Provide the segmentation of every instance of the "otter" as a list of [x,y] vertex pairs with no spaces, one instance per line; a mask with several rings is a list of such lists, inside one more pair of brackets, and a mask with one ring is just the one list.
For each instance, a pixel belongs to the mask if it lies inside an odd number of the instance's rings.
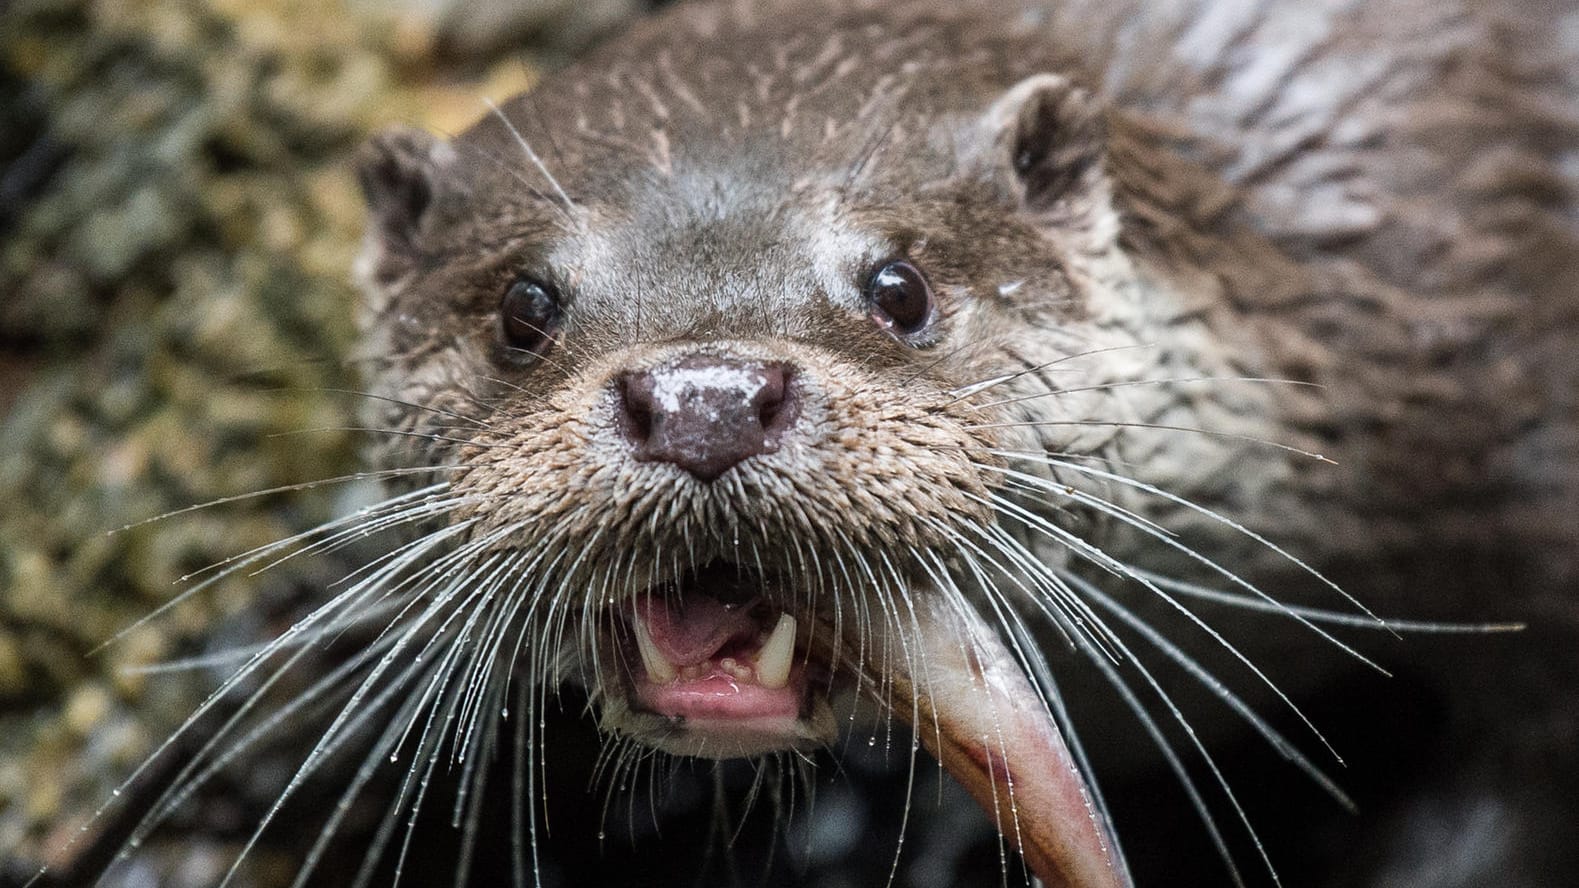
[[[1578,65],[1566,39],[1579,11],[1516,2],[1255,4],[709,2],[665,9],[451,139],[399,128],[374,139],[358,161],[371,215],[360,263],[370,415],[390,497],[322,531],[323,546],[361,533],[410,531],[240,669],[221,691],[287,674],[313,642],[365,631],[366,642],[279,712],[238,712],[206,743],[147,822],[263,732],[318,706],[328,718],[259,830],[305,785],[344,775],[298,873],[305,884],[358,796],[383,767],[397,775],[388,815],[371,828],[370,860],[414,855],[412,823],[436,769],[455,768],[464,858],[507,856],[523,883],[538,878],[543,713],[559,687],[580,687],[616,762],[666,755],[794,761],[849,737],[905,732],[961,783],[1043,885],[1167,884],[1168,841],[1127,833],[1131,776],[1162,766],[1177,776],[1234,879],[1279,879],[1256,827],[1300,834],[1299,884],[1556,884],[1579,867],[1571,837],[1579,768],[1579,476]],[[1357,827],[1291,809],[1248,813],[1219,762],[1252,738],[1342,798],[1320,712],[1356,710],[1343,755],[1361,774]],[[474,844],[488,789],[515,799],[507,850]],[[1354,692],[1393,673],[1406,706]],[[517,760],[499,791],[493,757]]]

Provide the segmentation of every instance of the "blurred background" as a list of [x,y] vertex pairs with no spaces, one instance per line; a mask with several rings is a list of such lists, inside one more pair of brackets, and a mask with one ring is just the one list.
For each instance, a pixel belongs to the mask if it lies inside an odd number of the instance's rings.
[[202,672],[149,676],[136,668],[218,644],[249,635],[336,573],[332,563],[298,564],[209,590],[99,652],[99,645],[181,591],[181,575],[324,520],[347,489],[327,487],[243,501],[110,534],[110,530],[195,503],[345,474],[356,467],[355,399],[329,390],[356,388],[349,268],[360,236],[362,205],[347,158],[368,133],[395,122],[455,133],[486,111],[485,97],[504,100],[643,7],[643,0],[363,0],[24,0],[0,3],[0,869],[16,880],[42,858],[69,869],[93,842],[67,843],[114,786],[199,702],[215,676]]

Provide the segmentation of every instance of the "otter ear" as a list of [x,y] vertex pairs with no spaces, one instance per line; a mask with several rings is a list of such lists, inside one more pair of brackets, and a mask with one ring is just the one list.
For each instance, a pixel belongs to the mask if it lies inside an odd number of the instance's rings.
[[1055,207],[1060,200],[1083,187],[1095,186],[1100,179],[1104,132],[1101,108],[1087,93],[1059,75],[1037,73],[1013,85],[990,109],[985,120],[994,133],[994,143],[999,157],[1007,160],[1027,206],[1041,212]]
[[357,175],[370,212],[364,257],[376,273],[385,278],[405,266],[421,251],[423,235],[430,230],[437,200],[453,157],[453,150],[448,143],[426,132],[406,127],[396,127],[380,133],[363,146],[356,159]]

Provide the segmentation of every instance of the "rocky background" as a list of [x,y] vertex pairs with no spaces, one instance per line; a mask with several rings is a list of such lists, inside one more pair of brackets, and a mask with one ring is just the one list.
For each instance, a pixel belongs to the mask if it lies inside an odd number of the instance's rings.
[[[292,609],[337,570],[320,558],[209,589],[104,645],[183,590],[184,574],[325,520],[357,486],[331,485],[253,498],[140,524],[189,505],[342,475],[357,467],[356,398],[334,390],[356,388],[352,349],[354,298],[347,274],[360,234],[362,207],[347,157],[369,132],[395,122],[452,133],[562,61],[602,31],[637,11],[638,0],[477,2],[412,0],[404,5],[286,0],[22,0],[0,4],[0,884],[26,881],[41,860],[54,864],[53,884],[76,884],[104,860],[112,818],[87,820],[117,784],[198,704],[217,672],[150,673],[143,667],[223,644]],[[121,885],[209,884],[225,856],[219,840],[210,861],[193,845],[161,872],[156,861],[119,878]]]

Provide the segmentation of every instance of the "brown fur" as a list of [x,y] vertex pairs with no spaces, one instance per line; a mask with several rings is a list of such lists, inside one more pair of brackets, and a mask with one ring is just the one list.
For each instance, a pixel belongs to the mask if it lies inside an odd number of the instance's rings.
[[[897,2],[687,5],[641,25],[446,146],[406,133],[369,151],[376,218],[363,268],[376,391],[483,423],[480,433],[435,412],[386,405],[378,424],[430,436],[422,460],[460,466],[455,489],[479,496],[477,533],[521,522],[509,546],[595,546],[588,564],[641,565],[621,593],[638,591],[672,559],[704,561],[738,539],[788,570],[802,551],[890,554],[947,547],[937,528],[993,522],[981,500],[1003,484],[997,447],[1100,457],[1115,471],[1211,508],[1330,572],[1377,611],[1422,618],[1527,620],[1536,628],[1519,644],[1482,655],[1487,687],[1451,688],[1442,745],[1457,770],[1426,793],[1444,802],[1494,793],[1520,838],[1486,850],[1453,884],[1501,870],[1543,885],[1569,858],[1545,839],[1573,807],[1525,782],[1573,771],[1577,716],[1556,685],[1574,675],[1579,547],[1579,355],[1579,225],[1572,177],[1579,144],[1575,59],[1532,5],[1398,3],[1183,5],[1168,9],[1092,3],[958,8]],[[695,344],[794,363],[806,381],[811,419],[790,445],[715,487],[670,486],[672,467],[638,464],[620,451],[608,401],[611,378]],[[1330,608],[1335,600],[1276,552],[1191,509],[1075,473],[1053,476],[1138,511],[1234,570]],[[942,321],[918,349],[875,334],[857,301],[862,269],[896,253],[916,260],[937,287]],[[525,365],[500,352],[493,317],[501,289],[521,270],[549,275],[570,300],[564,329],[548,357]],[[1047,513],[1108,552],[1197,579],[1200,566],[1074,501]],[[1415,842],[1407,800],[1374,821],[1372,873],[1406,872]],[[1342,670],[1315,654],[1287,683],[1316,690]],[[1259,632],[1246,644],[1274,654],[1309,649],[1289,634]],[[1027,137],[1047,148],[1017,172],[1010,148]],[[1165,626],[1167,607],[1131,594],[1135,608]],[[954,392],[995,376],[1007,381],[961,399]],[[1526,681],[1530,699],[1514,704],[1495,696]],[[1498,743],[1495,726],[1523,725],[1518,743]]]

